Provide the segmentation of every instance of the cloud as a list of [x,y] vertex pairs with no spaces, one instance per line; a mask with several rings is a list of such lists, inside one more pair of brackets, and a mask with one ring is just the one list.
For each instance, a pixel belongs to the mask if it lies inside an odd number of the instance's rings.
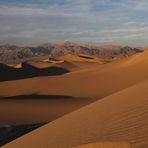
[[72,40],[82,42],[114,43],[129,44],[133,44],[133,41],[136,41],[140,44],[147,44],[146,38],[148,31],[147,9],[148,5],[148,1],[146,0],[109,0],[20,0],[0,0],[0,43],[2,44],[9,43],[25,45],[25,44],[32,45],[38,44],[42,42],[51,41],[49,40],[55,41]]

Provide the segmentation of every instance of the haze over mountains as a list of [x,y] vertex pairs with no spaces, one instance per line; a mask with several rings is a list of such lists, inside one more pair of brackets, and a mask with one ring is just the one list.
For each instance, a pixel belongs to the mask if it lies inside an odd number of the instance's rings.
[[22,47],[6,45],[2,46],[1,44],[0,49],[0,62],[3,63],[18,63],[23,62],[32,58],[46,56],[53,58],[64,55],[68,54],[77,55],[81,54],[92,55],[97,57],[106,58],[104,57],[111,58],[119,58],[129,56],[141,51],[140,49],[127,46],[105,45],[104,46],[84,45],[79,45],[79,44],[68,41],[63,42],[65,43],[47,43],[40,45],[36,47]]

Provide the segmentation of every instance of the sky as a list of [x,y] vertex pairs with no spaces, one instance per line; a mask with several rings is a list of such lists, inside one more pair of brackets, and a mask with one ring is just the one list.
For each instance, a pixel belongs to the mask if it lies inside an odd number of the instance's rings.
[[148,0],[0,0],[0,44],[12,44],[24,46],[26,45],[31,46],[38,45],[42,43],[51,42],[62,42],[66,40],[82,43],[99,44],[115,44],[137,46],[148,46],[148,21],[147,17],[148,11]]

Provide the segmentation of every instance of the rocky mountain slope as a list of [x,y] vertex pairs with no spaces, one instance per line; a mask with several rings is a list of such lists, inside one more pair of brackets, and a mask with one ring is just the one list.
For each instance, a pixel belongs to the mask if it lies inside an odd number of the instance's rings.
[[4,45],[5,46],[0,46],[0,62],[3,63],[16,63],[23,62],[30,59],[30,58],[44,56],[49,54],[50,52],[50,50],[45,48],[39,47],[20,47],[16,46]]
[[98,57],[105,58],[119,58],[129,56],[141,51],[140,49],[134,48],[127,46],[124,47],[120,46],[111,45],[101,46],[85,45],[81,45],[67,41],[66,42],[58,44],[49,43],[43,44],[39,46],[35,47],[24,47],[12,46],[8,45],[0,46],[0,62],[3,63],[18,63],[23,62],[30,59],[35,57],[48,56],[53,58],[64,55],[69,54],[75,55],[84,54]]
[[102,46],[86,45],[81,45],[67,41],[61,44],[57,44],[47,43],[40,46],[40,47],[47,48],[51,50],[51,52],[50,56],[55,57],[67,54],[82,54],[91,55],[103,58],[106,57],[115,58],[113,57],[118,57],[129,56],[141,51],[140,49],[134,48],[128,46],[124,46],[106,45]]

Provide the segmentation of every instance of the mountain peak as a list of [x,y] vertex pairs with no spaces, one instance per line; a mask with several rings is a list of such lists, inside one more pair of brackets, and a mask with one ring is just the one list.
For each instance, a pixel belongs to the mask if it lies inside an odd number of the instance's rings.
[[63,42],[63,45],[68,46],[73,46],[78,44],[67,40]]

